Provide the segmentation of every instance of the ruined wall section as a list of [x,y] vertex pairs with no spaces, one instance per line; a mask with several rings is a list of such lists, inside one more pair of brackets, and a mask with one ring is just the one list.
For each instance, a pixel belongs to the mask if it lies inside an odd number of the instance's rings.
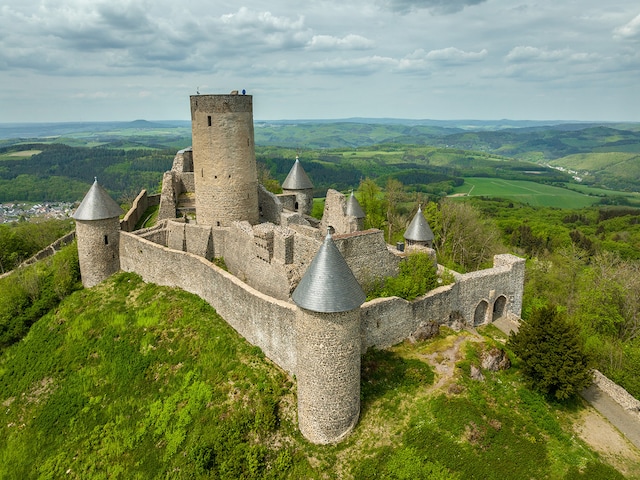
[[281,197],[270,192],[260,183],[258,187],[259,208],[260,220],[264,222],[269,222],[277,225],[280,224],[280,219],[283,209],[283,204],[281,200]]
[[[504,308],[505,312],[520,317],[522,305],[522,289],[524,278],[524,259],[511,255],[498,255],[494,257],[494,267],[467,274],[457,274],[455,284],[439,287],[410,302],[397,297],[375,299],[362,305],[362,341],[363,351],[370,347],[385,348],[400,342],[407,338],[424,322],[434,322],[439,324],[452,326],[473,325],[476,309],[481,302],[486,302],[487,307],[482,323],[487,323],[494,320],[492,316],[495,303],[501,296],[507,299]],[[463,325],[456,325],[459,321]]]
[[395,276],[399,273],[398,267],[401,257],[396,256],[388,249],[384,239],[384,232],[376,229],[369,230],[333,236],[334,242],[362,287],[366,289],[375,282],[390,276]]
[[[509,254],[494,256],[494,268],[462,274],[457,282],[459,288],[457,306],[468,324],[482,324],[491,322],[495,303],[500,296],[506,297],[505,310],[519,317],[521,313],[522,303],[522,287],[524,280],[524,270],[525,260]],[[487,308],[483,315],[477,315],[476,310],[483,299],[486,303]]]
[[[252,226],[247,222],[235,222],[228,228],[224,242],[224,258],[229,271],[248,284],[264,293],[279,299],[287,300],[320,246],[320,242],[314,238],[310,239],[286,227],[265,223]],[[214,243],[217,255],[221,250],[214,236]],[[213,228],[214,235],[218,229]]]
[[336,234],[346,234],[358,231],[359,227],[359,223],[357,218],[346,214],[347,199],[344,194],[330,188],[326,194],[324,211],[320,227],[325,233],[328,227],[333,228]]
[[193,173],[194,169],[193,164],[193,151],[191,147],[178,151],[175,156],[173,162],[171,170],[177,173],[189,172]]
[[294,337],[296,309],[295,305],[269,297],[245,284],[235,277],[212,264],[205,259],[189,253],[172,250],[129,233],[122,232],[120,246],[121,270],[138,273],[144,281],[166,286],[177,287],[201,297],[216,309],[217,313],[223,318],[241,335],[252,344],[261,348],[266,356],[292,375],[296,374],[296,355]]

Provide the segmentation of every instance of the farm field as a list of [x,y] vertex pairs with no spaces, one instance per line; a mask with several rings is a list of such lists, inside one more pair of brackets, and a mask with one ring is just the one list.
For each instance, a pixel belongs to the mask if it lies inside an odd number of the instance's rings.
[[454,195],[497,197],[511,199],[534,206],[539,206],[563,208],[583,208],[598,202],[598,198],[571,190],[528,181],[514,180],[508,180],[493,178],[467,177],[463,185],[454,189]]

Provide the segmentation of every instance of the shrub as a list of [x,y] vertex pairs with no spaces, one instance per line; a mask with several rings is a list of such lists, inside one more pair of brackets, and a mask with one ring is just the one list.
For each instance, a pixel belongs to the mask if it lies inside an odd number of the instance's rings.
[[383,297],[397,296],[408,300],[412,300],[419,296],[424,294],[438,285],[438,278],[436,268],[431,257],[427,253],[416,252],[410,254],[399,266],[399,274],[394,277],[388,277],[382,282],[374,285],[368,295],[368,299]]
[[522,370],[532,387],[559,400],[567,400],[591,384],[592,378],[592,359],[586,352],[577,327],[568,322],[565,316],[554,306],[546,306],[534,310],[528,321],[523,321],[517,334],[510,336],[508,345],[522,361]]

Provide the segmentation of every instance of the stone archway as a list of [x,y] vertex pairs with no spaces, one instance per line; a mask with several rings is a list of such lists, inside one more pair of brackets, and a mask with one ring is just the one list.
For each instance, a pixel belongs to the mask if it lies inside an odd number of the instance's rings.
[[505,315],[506,311],[506,306],[507,300],[505,296],[501,294],[495,301],[493,305],[492,322],[500,318]]
[[483,299],[477,306],[474,313],[474,320],[473,325],[478,326],[484,324],[486,320],[486,315],[488,307],[488,303]]

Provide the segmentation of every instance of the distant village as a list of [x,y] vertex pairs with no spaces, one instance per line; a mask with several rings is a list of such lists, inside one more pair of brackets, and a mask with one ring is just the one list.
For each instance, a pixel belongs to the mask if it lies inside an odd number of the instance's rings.
[[32,219],[59,219],[70,218],[76,207],[76,203],[64,202],[44,202],[39,204],[23,203],[8,203],[0,204],[0,224],[5,223],[9,223],[19,221],[26,221]]

